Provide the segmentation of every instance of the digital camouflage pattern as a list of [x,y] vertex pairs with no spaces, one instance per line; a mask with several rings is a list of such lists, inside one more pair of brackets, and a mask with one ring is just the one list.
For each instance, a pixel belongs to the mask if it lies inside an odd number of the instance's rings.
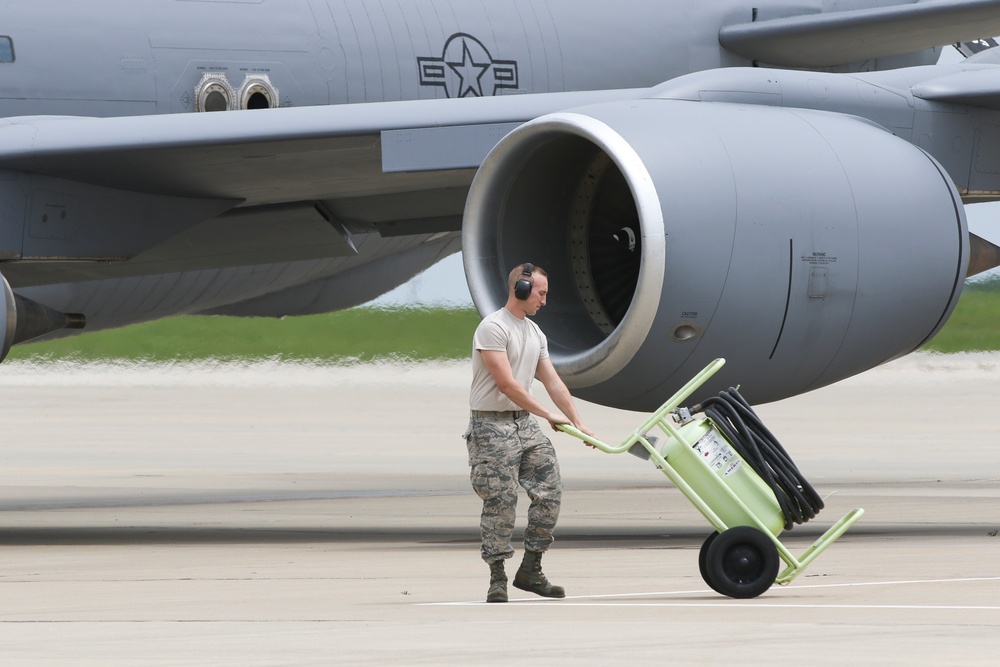
[[529,413],[516,420],[472,416],[465,436],[468,447],[471,483],[476,493],[484,501],[481,518],[482,558],[488,562],[513,557],[511,539],[515,524],[518,484],[525,489],[531,501],[528,512],[528,523],[524,533],[524,548],[531,551],[544,552],[551,544],[561,505],[562,484],[556,454],[551,442],[541,431],[535,419]]

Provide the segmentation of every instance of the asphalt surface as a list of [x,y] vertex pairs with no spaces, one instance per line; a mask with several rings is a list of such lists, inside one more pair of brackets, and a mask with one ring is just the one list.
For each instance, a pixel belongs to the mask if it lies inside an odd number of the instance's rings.
[[[909,357],[814,393],[757,409],[827,503],[819,517],[780,536],[796,555],[854,506],[867,510],[863,518],[794,581],[748,601],[720,596],[706,585],[697,571],[698,549],[711,529],[689,502],[647,461],[589,450],[565,434],[554,435],[567,488],[555,546],[545,557],[545,572],[569,592],[565,600],[547,600],[512,589],[509,604],[484,604],[489,572],[478,556],[478,500],[470,490],[462,435],[467,417],[468,370],[465,364],[329,368],[267,364],[245,367],[34,367],[6,363],[0,370],[0,555],[0,662],[4,665],[274,665],[664,664],[864,664],[993,665],[1000,662],[1000,409],[1000,354]],[[619,442],[644,416],[582,404],[585,421],[606,441]]]

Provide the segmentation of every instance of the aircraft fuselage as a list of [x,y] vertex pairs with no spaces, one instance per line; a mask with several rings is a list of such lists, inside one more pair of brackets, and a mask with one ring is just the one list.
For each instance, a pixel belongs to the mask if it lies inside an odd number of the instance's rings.
[[[199,85],[216,79],[231,108],[315,105],[647,87],[693,71],[752,64],[720,47],[717,37],[721,25],[751,21],[751,7],[735,0],[692,4],[685,0],[597,2],[563,0],[472,3],[459,0],[420,0],[390,4],[379,0],[262,0],[258,2],[220,2],[216,0],[104,0],[94,3],[45,0],[28,3],[6,3],[0,36],[0,117],[37,115],[119,116],[191,112],[199,109]],[[821,11],[824,3],[819,0],[789,2],[781,0],[756,9],[758,19]]]

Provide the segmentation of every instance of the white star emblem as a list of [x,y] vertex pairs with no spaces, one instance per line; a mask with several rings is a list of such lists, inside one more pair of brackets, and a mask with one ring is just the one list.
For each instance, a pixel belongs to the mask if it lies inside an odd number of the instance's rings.
[[490,62],[480,64],[475,62],[466,42],[463,38],[462,45],[462,62],[446,62],[446,64],[459,76],[460,80],[458,91],[458,97],[464,97],[470,93],[482,97],[483,93],[480,79],[490,66]]

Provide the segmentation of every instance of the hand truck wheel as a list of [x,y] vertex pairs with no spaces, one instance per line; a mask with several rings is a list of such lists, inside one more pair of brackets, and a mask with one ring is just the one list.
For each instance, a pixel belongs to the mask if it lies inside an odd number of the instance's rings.
[[707,536],[699,551],[698,561],[699,571],[703,580],[711,587],[715,590],[714,584],[710,581],[707,569],[707,563],[708,551],[712,543],[720,534],[716,531]]
[[711,587],[719,593],[735,598],[754,598],[769,589],[777,577],[780,559],[775,545],[769,536],[757,529],[747,526],[736,526],[707,541],[704,577]]

